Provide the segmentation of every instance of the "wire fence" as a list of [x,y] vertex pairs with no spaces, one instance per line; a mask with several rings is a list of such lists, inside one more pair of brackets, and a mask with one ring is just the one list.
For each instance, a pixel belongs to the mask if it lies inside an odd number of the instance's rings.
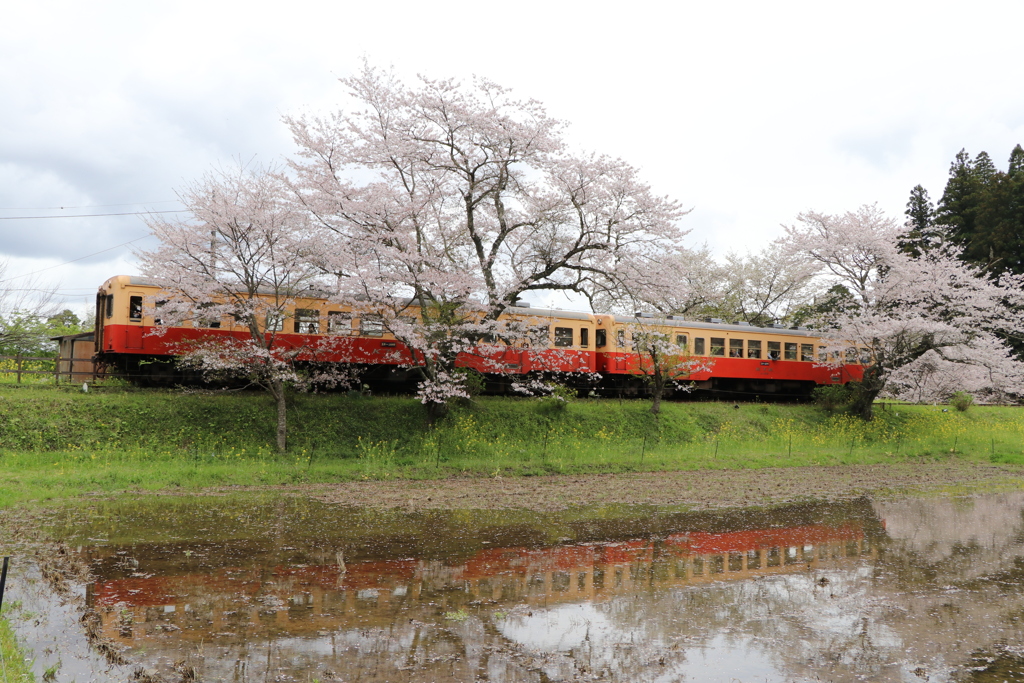
[[[95,374],[91,359],[58,356],[29,356],[18,354],[16,355],[0,355],[0,381],[11,381],[12,376],[16,384],[21,384],[24,378],[31,379],[42,374],[52,377],[55,383],[59,383],[62,379],[71,383],[77,379],[87,380],[93,378]],[[80,366],[86,364],[89,370],[75,369],[76,364]]]

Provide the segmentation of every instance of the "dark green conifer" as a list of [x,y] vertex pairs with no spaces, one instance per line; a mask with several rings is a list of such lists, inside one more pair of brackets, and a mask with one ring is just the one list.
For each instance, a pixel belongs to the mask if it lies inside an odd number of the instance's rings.
[[905,230],[898,241],[898,245],[901,250],[917,258],[924,253],[941,245],[941,233],[935,225],[934,217],[935,209],[924,186],[918,185],[912,189],[905,213],[907,217],[905,224]]

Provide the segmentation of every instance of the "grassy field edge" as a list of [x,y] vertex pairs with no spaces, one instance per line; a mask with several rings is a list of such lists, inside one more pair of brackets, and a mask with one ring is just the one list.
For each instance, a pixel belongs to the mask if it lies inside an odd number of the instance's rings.
[[553,400],[486,398],[455,408],[445,420],[429,426],[423,407],[411,398],[298,394],[289,402],[290,449],[284,456],[273,452],[273,404],[260,393],[192,392],[121,389],[87,393],[54,387],[0,388],[0,506],[99,492],[316,483],[369,480],[695,470],[948,461],[1024,464],[1024,410],[1017,407],[974,407],[963,413],[941,406],[881,406],[874,421],[866,423],[841,413],[830,414],[814,406],[753,403],[668,403],[657,418],[650,414],[648,401],[583,400],[565,404]]

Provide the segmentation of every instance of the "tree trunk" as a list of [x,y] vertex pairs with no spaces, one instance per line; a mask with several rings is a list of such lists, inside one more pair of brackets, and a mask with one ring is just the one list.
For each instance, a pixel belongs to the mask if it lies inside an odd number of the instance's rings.
[[283,454],[286,450],[287,418],[285,394],[283,383],[279,380],[273,380],[271,384],[271,392],[275,399],[277,411],[277,420],[276,441],[278,452]]
[[850,407],[851,413],[867,421],[873,419],[873,403],[884,387],[883,377],[876,368],[868,368],[865,372],[863,379],[856,388],[854,393],[855,397]]
[[653,415],[657,416],[660,412],[662,396],[662,390],[656,387],[652,391],[652,403],[650,411]]
[[447,415],[449,408],[448,403],[438,402],[429,402],[427,405],[427,416],[429,425],[434,425],[439,420],[443,418]]

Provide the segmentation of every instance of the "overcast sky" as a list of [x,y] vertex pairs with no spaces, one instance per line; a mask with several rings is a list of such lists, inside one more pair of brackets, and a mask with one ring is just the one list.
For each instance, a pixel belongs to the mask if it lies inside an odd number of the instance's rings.
[[639,168],[648,182],[693,210],[683,221],[692,245],[708,242],[716,252],[759,250],[802,210],[841,212],[872,201],[900,219],[911,187],[920,183],[938,200],[957,150],[987,151],[1002,170],[1013,145],[1024,142],[1024,62],[1020,52],[1024,2],[731,3],[405,2],[384,3],[66,2],[6,3],[0,25],[0,258],[8,260],[8,276],[35,272],[48,283],[58,283],[69,303],[85,309],[101,282],[113,274],[137,272],[128,243],[144,247],[147,229],[138,215],[77,218],[82,214],[174,210],[175,189],[215,165],[239,157],[273,161],[293,151],[282,115],[338,109],[346,95],[336,78],[354,72],[362,57],[406,75],[467,78],[476,73],[545,103],[550,114],[571,123],[570,140],[579,147],[621,157]]

